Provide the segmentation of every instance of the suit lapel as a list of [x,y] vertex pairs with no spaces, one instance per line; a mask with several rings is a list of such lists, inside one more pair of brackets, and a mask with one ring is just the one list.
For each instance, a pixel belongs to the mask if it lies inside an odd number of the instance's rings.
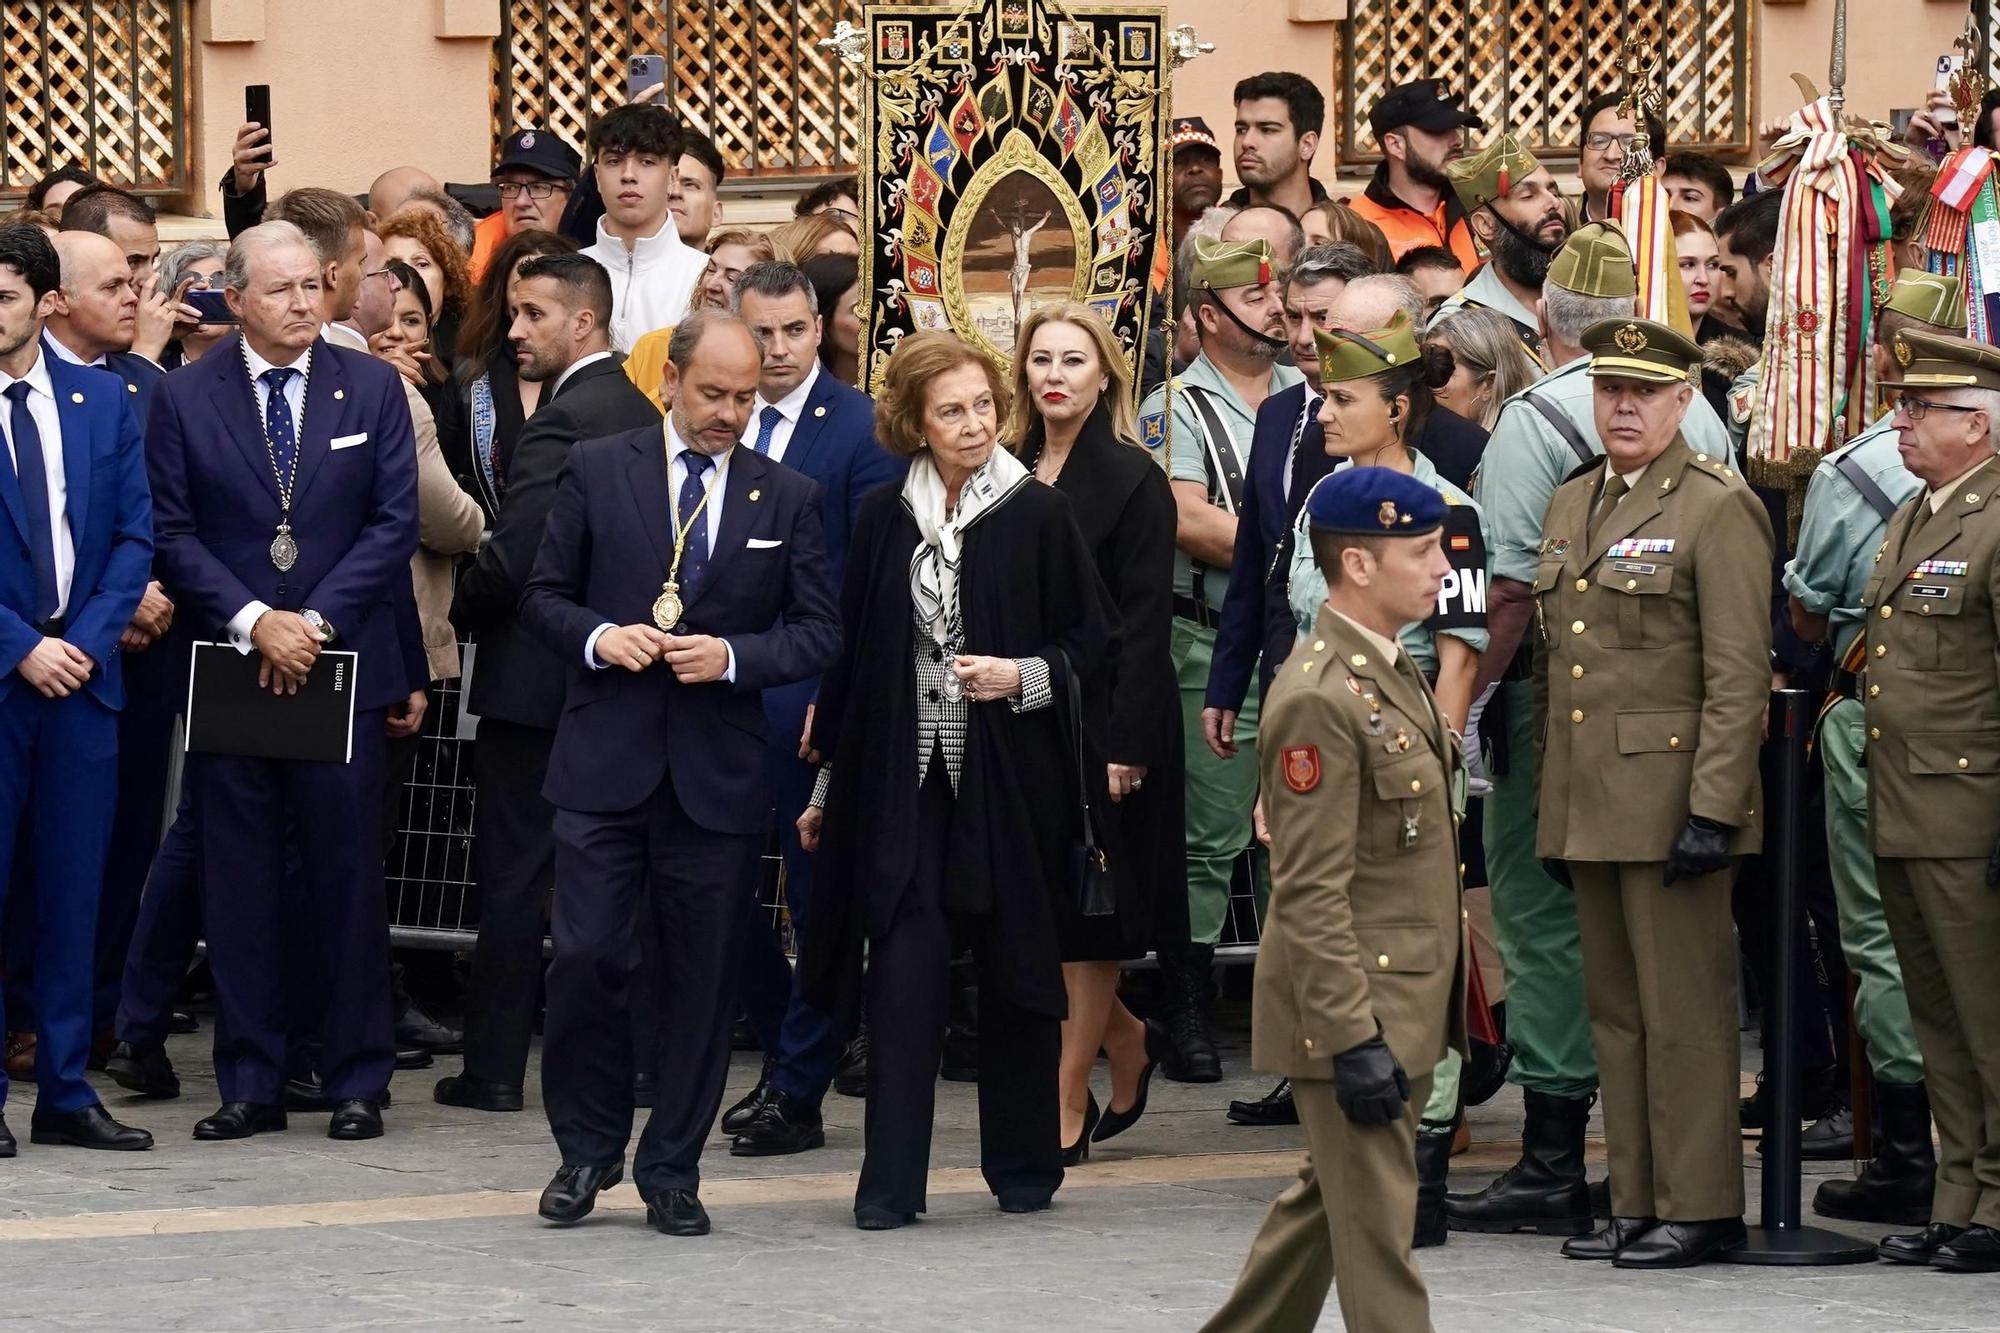
[[1908,578],[1915,566],[1946,548],[1960,536],[1965,516],[1983,509],[1990,500],[1993,486],[2000,481],[2000,461],[1987,462],[1959,483],[1938,513],[1926,515],[1929,492],[1920,492],[1910,514],[1911,527],[1907,529],[1897,559],[1897,577],[1884,586],[1892,589]]
[[[1332,641],[1340,656],[1338,663],[1328,663],[1328,669],[1341,669],[1370,680],[1383,699],[1417,722],[1425,740],[1442,756],[1443,751],[1438,720],[1426,694],[1404,675],[1395,663],[1382,660],[1378,647],[1369,641],[1344,617],[1330,607],[1322,607],[1316,631]],[[1408,654],[1399,646],[1398,659]]]
[[[744,546],[762,500],[762,483],[772,465],[766,457],[740,445],[731,452],[723,481],[723,511],[704,578],[688,600],[691,605],[720,583],[723,572]],[[758,500],[748,499],[754,489],[758,494]]]
[[[1679,483],[1684,470],[1693,460],[1685,445],[1675,442],[1634,481],[1631,490],[1609,513],[1605,514],[1590,537],[1588,554],[1583,566],[1587,569],[1601,560],[1611,545],[1637,531],[1661,513],[1664,500]],[[1591,496],[1593,508],[1603,489],[1602,480]],[[1611,475],[1607,464],[1604,479]]]
[[74,544],[80,549],[83,543],[91,484],[91,439],[87,412],[89,394],[73,383],[66,372],[58,372],[52,364],[51,382],[54,389],[62,437],[61,445],[65,475],[65,514]]
[[670,483],[665,447],[658,437],[649,433],[637,440],[627,471],[631,484],[628,490],[641,524],[658,557],[663,581],[672,567],[673,551],[673,514],[669,497]]
[[218,345],[202,358],[201,364],[217,363],[210,390],[218,420],[262,487],[276,504],[279,500],[279,494],[257,413],[257,397],[249,379],[240,343],[241,335],[237,333]]
[[802,472],[806,470],[806,463],[819,441],[831,410],[833,378],[822,369],[817,374],[814,384],[786,447],[784,465]]
[[[343,367],[323,338],[314,344],[311,373],[308,378],[302,421],[299,430],[298,446],[299,450],[297,479],[294,489],[294,508],[306,491],[330,452],[329,443],[343,414],[343,401],[351,387]],[[395,388],[400,391],[400,377]]]

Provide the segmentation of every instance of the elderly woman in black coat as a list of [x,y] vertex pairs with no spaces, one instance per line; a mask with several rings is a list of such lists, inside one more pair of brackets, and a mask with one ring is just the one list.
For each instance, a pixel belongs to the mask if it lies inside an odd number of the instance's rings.
[[851,1013],[866,939],[866,1010],[870,1039],[864,1158],[854,1208],[860,1228],[897,1228],[924,1211],[935,1089],[947,1019],[948,970],[955,937],[970,942],[980,966],[979,1093],[982,1172],[1005,1212],[1044,1210],[1063,1179],[1056,1080],[1065,995],[1057,921],[1082,823],[1066,714],[1070,676],[1090,681],[1111,635],[1106,596],[1067,501],[998,445],[1008,388],[990,359],[948,333],[907,336],[890,359],[876,409],[881,443],[912,461],[906,480],[871,494],[857,515],[842,593],[845,650],[822,682],[809,740],[829,760],[799,828],[804,846],[818,849],[815,890],[830,926],[806,938],[806,992],[835,1011]]
[[[1065,1163],[1088,1159],[1091,1144],[1125,1131],[1142,1115],[1165,1031],[1135,1018],[1116,996],[1120,963],[1187,935],[1181,710],[1170,644],[1176,512],[1167,476],[1138,441],[1129,367],[1110,329],[1087,306],[1074,303],[1040,307],[1023,324],[1015,350],[1013,411],[1007,434],[1038,479],[1067,497],[1112,601],[1118,632],[1104,665],[1085,685],[1083,734],[1089,806],[1106,855],[1114,892],[1109,914],[1083,915],[1072,897],[1058,897],[1058,927],[1070,1010],[1063,1029],[1060,1093]],[[1089,1080],[1100,1049],[1110,1059],[1110,1099],[1102,1117]]]

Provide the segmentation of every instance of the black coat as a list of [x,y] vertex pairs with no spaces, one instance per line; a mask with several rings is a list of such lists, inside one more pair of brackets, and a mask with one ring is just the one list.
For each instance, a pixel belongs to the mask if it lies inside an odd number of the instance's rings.
[[[1067,1011],[1052,897],[1070,892],[1067,863],[1080,829],[1080,805],[1067,724],[1065,660],[1089,683],[1100,668],[1113,631],[1109,601],[1067,501],[1052,489],[1029,479],[965,533],[960,569],[960,601],[967,654],[1043,658],[1050,666],[1056,706],[1018,714],[999,701],[971,706],[947,862],[947,907],[960,917],[977,917],[998,983],[1012,1002],[1034,1013],[1059,1017]],[[884,486],[863,502],[852,537],[841,602],[843,652],[823,678],[814,720],[813,742],[833,763],[833,778],[815,870],[815,928],[803,937],[803,982],[810,999],[846,1019],[857,1013],[863,939],[886,933],[917,868],[919,779],[912,655],[915,632],[908,574],[920,533],[898,487]]]
[[1444,478],[1468,493],[1472,491],[1472,481],[1489,435],[1483,427],[1441,406],[1434,406],[1427,415],[1413,443],[1415,449],[1426,456]]
[[[1064,961],[1127,959],[1187,937],[1182,703],[1170,646],[1176,510],[1167,476],[1144,449],[1118,440],[1102,406],[1087,421],[1053,486],[1066,497],[1110,599],[1118,630],[1102,668],[1087,681],[1084,696],[1085,774],[1095,821],[1116,884],[1118,909],[1111,917],[1082,917],[1067,895],[1057,895],[1058,923]],[[1146,767],[1142,788],[1114,804],[1108,797],[1107,762]],[[1024,461],[1040,457],[1039,429],[1023,444]]]
[[[489,539],[461,571],[450,612],[453,625],[478,644],[467,707],[479,716],[553,730],[562,712],[568,665],[522,627],[516,609],[541,545],[560,478],[575,444],[659,424],[660,412],[628,379],[616,357],[582,367],[527,421],[511,451],[500,505]],[[519,404],[511,374],[505,384],[495,383],[497,414],[502,393]]]

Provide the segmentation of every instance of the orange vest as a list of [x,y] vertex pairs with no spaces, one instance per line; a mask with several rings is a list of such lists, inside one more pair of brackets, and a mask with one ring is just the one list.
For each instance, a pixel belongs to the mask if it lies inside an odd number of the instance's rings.
[[473,251],[469,258],[470,279],[475,283],[482,281],[484,274],[493,254],[510,234],[503,211],[496,211],[479,221],[475,227]]
[[1476,242],[1465,216],[1454,197],[1447,193],[1431,215],[1420,214],[1390,192],[1385,174],[1379,172],[1366,191],[1347,204],[1354,213],[1370,221],[1382,230],[1397,261],[1408,251],[1422,246],[1440,246],[1451,250],[1469,274],[1481,261]]

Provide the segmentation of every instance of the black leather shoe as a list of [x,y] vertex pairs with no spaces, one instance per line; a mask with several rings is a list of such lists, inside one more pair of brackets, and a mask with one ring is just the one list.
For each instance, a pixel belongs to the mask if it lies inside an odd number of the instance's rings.
[[1612,1261],[1614,1267],[1636,1269],[1668,1269],[1694,1266],[1742,1247],[1747,1241],[1747,1231],[1740,1217],[1705,1221],[1668,1221],[1660,1223],[1620,1250]]
[[[1851,1161],[1854,1156],[1854,1130],[1852,1109],[1840,1105],[1828,1114],[1817,1119],[1802,1132],[1800,1144],[1800,1157],[1805,1160],[1830,1161]],[[1765,1148],[1761,1142],[1758,1150],[1761,1154]]]
[[1160,954],[1159,965],[1165,992],[1164,1020],[1170,1036],[1172,1049],[1162,1068],[1164,1076],[1176,1082],[1205,1083],[1219,1082],[1223,1073],[1221,1060],[1207,1027],[1207,1014],[1213,983],[1213,945],[1191,945],[1184,951],[1171,951]]
[[2000,1229],[1975,1224],[1935,1252],[1929,1262],[1933,1268],[1954,1272],[1985,1273],[2000,1272]]
[[772,1095],[770,1079],[776,1065],[776,1056],[767,1054],[762,1062],[758,1081],[748,1093],[725,1110],[720,1119],[720,1128],[726,1135],[740,1135],[747,1131]]
[[1658,1225],[1657,1218],[1623,1218],[1613,1217],[1606,1228],[1587,1235],[1571,1237],[1562,1244],[1561,1252],[1564,1257],[1576,1260],[1611,1260],[1627,1247]]
[[398,1039],[394,1065],[396,1070],[413,1070],[429,1068],[434,1065],[434,1057],[430,1050],[420,1046],[407,1045]]
[[789,1155],[823,1147],[825,1143],[824,1123],[818,1107],[772,1088],[767,1099],[752,1119],[735,1138],[730,1149],[731,1155],[746,1157]]
[[4,1116],[0,1116],[0,1159],[16,1157],[17,1153],[17,1142],[13,1134],[6,1124]]
[[940,1072],[940,1077],[946,1081],[972,1083],[978,1081],[978,1045],[976,1028],[967,1023],[953,1022],[947,1029]]
[[674,1236],[697,1236],[709,1234],[711,1227],[710,1218],[694,1190],[674,1189],[646,1201],[647,1222],[663,1234]]
[[635,1074],[632,1087],[633,1102],[636,1109],[649,1109],[653,1107],[657,1088],[657,1076],[653,1074]]
[[866,1231],[883,1231],[901,1228],[915,1221],[917,1214],[910,1212],[897,1212],[870,1206],[855,1208],[855,1220],[857,1228]]
[[180,1095],[180,1083],[163,1045],[139,1046],[120,1042],[105,1066],[107,1075],[121,1087],[152,1099],[173,1099]]
[[867,1090],[868,1034],[865,1026],[844,1048],[833,1082],[834,1090],[842,1096],[864,1098]]
[[[331,1111],[335,1104],[326,1094],[316,1074],[306,1077],[289,1078],[284,1087],[284,1107],[289,1111]],[[391,1104],[391,1093],[385,1088],[378,1101],[379,1107],[388,1108]]]
[[1950,1224],[1932,1223],[1918,1232],[1885,1236],[1876,1248],[1877,1257],[1887,1261],[1912,1265],[1929,1265],[1938,1251],[1958,1238],[1967,1229]]
[[1087,1103],[1084,1120],[1078,1137],[1075,1142],[1065,1146],[1062,1153],[1062,1163],[1067,1168],[1088,1160],[1094,1132],[1101,1120],[1101,1111],[1092,1091],[1087,1089]]
[[623,1177],[623,1158],[618,1162],[602,1167],[562,1164],[542,1193],[538,1210],[540,1217],[555,1223],[566,1224],[578,1222],[593,1211],[598,1193],[619,1183]]
[[438,1021],[414,1004],[410,1004],[395,1029],[395,1040],[399,1048],[421,1048],[435,1055],[454,1055],[463,1053],[464,1033]]
[[380,1105],[374,1100],[356,1098],[341,1101],[334,1109],[327,1132],[328,1139],[346,1141],[360,1141],[381,1137],[384,1131]]
[[1521,1158],[1486,1187],[1472,1194],[1450,1194],[1445,1202],[1448,1225],[1454,1230],[1491,1234],[1507,1234],[1527,1230],[1544,1235],[1581,1236],[1592,1231],[1591,1207],[1584,1165],[1584,1140],[1591,1098],[1565,1098],[1523,1089],[1524,1120]]
[[1284,1079],[1262,1098],[1254,1101],[1232,1100],[1228,1105],[1227,1118],[1233,1123],[1253,1127],[1267,1127],[1299,1124],[1299,1119],[1289,1079]]
[[1026,1214],[1049,1210],[1052,1205],[1052,1196],[1038,1193],[1031,1195],[1001,1195],[998,1199],[1000,1211],[1009,1214]]
[[1435,1126],[1426,1123],[1420,1125],[1415,1140],[1415,1158],[1418,1186],[1412,1245],[1412,1249],[1433,1247],[1447,1243],[1449,1234],[1444,1211],[1449,1159],[1456,1125]]
[[1146,1062],[1140,1073],[1137,1091],[1132,1106],[1124,1111],[1109,1109],[1104,1111],[1092,1136],[1094,1142],[1104,1142],[1132,1127],[1145,1112],[1149,1096],[1150,1084],[1156,1071],[1171,1049],[1171,1039],[1165,1028],[1149,1018],[1144,1025],[1144,1046]]
[[[1835,1067],[1829,1065],[1804,1068],[1799,1075],[1798,1108],[1802,1123],[1809,1123],[1829,1114],[1838,1104],[1838,1091]],[[1761,1131],[1768,1127],[1766,1123],[1769,1098],[1764,1076],[1761,1072],[1756,1076],[1756,1085],[1752,1096],[1741,1099],[1739,1108],[1742,1127],[1745,1131]]]
[[284,1107],[237,1101],[224,1103],[216,1113],[198,1122],[193,1128],[193,1138],[205,1141],[217,1141],[243,1139],[260,1133],[285,1131],[288,1127],[287,1114]]
[[142,1129],[125,1125],[110,1117],[101,1104],[94,1103],[70,1112],[44,1111],[38,1107],[31,1116],[31,1143],[117,1151],[144,1151],[154,1146],[153,1135]]
[[1927,1091],[1922,1083],[1903,1085],[1879,1082],[1875,1085],[1874,1156],[1856,1179],[1835,1178],[1821,1183],[1813,1197],[1813,1211],[1826,1216],[1921,1228],[1930,1221],[1934,1197],[1936,1164]]
[[439,1079],[434,1088],[433,1098],[437,1104],[493,1112],[520,1112],[523,1108],[523,1089],[494,1082],[468,1074],[460,1074]]
[[175,1010],[170,1013],[168,1021],[168,1032],[173,1035],[188,1035],[200,1031],[200,1023],[191,1013],[179,1010]]

